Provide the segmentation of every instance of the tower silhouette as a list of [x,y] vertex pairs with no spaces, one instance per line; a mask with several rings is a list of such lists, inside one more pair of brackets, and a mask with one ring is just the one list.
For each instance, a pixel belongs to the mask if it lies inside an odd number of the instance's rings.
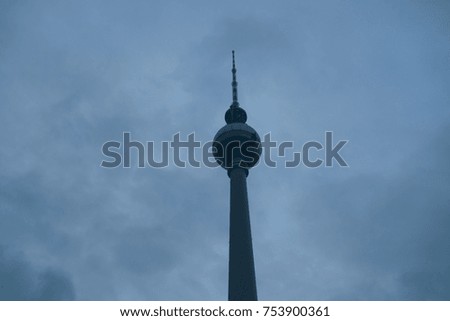
[[230,179],[230,220],[229,243],[229,269],[228,300],[233,301],[243,300],[252,301],[257,300],[257,293],[250,221],[246,179],[249,173],[249,169],[256,165],[261,154],[260,138],[258,134],[253,128],[246,124],[247,115],[244,109],[239,106],[238,97],[234,51],[232,51],[232,104],[225,114],[225,120],[227,124],[218,131],[214,138],[213,147],[213,153],[217,162],[226,170]]

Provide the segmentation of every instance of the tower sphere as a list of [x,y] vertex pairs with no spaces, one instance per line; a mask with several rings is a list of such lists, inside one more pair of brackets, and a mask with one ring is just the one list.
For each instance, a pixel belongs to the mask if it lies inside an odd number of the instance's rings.
[[237,167],[248,169],[256,165],[259,160],[262,151],[260,138],[257,132],[250,126],[244,123],[236,123],[238,122],[228,124],[221,128],[214,137],[213,148],[213,154],[217,162],[225,169],[231,169]]

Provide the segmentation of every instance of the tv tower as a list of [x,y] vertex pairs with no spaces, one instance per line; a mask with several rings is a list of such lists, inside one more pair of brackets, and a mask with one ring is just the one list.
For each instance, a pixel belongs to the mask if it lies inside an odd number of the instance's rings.
[[229,268],[228,301],[235,301],[241,300],[250,301],[257,301],[257,293],[254,262],[248,200],[246,179],[249,173],[249,169],[256,165],[261,154],[260,138],[258,134],[253,128],[246,124],[247,115],[244,109],[239,106],[238,97],[234,51],[232,51],[232,104],[225,114],[225,120],[227,124],[218,131],[214,138],[213,147],[213,153],[216,160],[227,172],[230,179],[230,212],[229,257]]

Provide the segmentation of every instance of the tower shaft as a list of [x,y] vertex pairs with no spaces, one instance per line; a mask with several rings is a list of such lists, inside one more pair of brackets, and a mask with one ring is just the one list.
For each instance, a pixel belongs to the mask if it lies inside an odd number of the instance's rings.
[[230,220],[229,263],[229,287],[228,300],[233,301],[256,301],[257,297],[256,282],[250,222],[246,180],[247,172],[244,168],[234,168],[229,171],[230,181]]

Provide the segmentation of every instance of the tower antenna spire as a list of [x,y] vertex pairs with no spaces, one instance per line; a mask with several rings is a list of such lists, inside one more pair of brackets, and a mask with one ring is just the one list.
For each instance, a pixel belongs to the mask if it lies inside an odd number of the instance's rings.
[[236,79],[236,75],[235,56],[235,52],[236,51],[232,50],[232,93],[233,101],[231,107],[239,107],[238,97],[237,86],[238,84]]

